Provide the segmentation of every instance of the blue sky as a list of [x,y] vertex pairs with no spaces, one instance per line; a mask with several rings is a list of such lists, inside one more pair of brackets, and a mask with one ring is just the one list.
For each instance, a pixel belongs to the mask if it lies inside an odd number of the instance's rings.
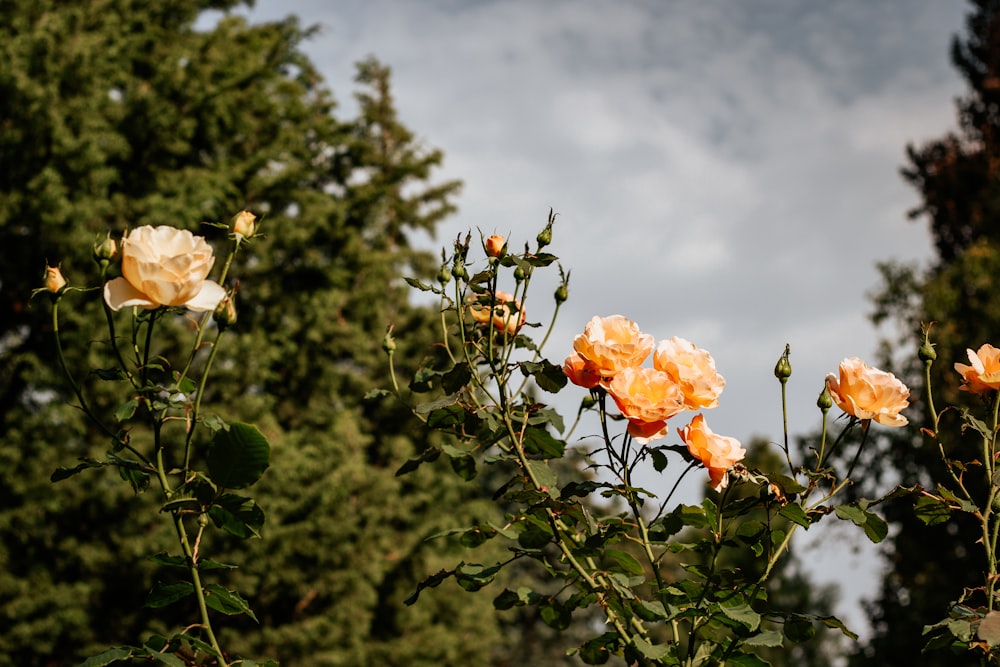
[[[817,423],[814,401],[825,376],[846,355],[873,360],[879,334],[868,321],[868,293],[878,286],[877,260],[926,260],[931,251],[925,223],[905,221],[918,196],[898,176],[906,144],[934,138],[955,125],[954,99],[964,88],[947,60],[950,38],[962,29],[967,4],[956,0],[917,0],[813,2],[805,0],[610,1],[376,0],[259,0],[250,16],[260,21],[297,13],[303,24],[322,27],[306,47],[347,114],[352,113],[353,63],[371,54],[392,67],[400,117],[426,145],[443,149],[446,163],[438,177],[464,180],[459,213],[443,226],[436,240],[421,240],[432,249],[470,228],[507,235],[517,242],[534,238],[551,206],[559,214],[553,250],[572,271],[571,295],[548,353],[557,360],[569,352],[572,338],[593,315],[624,314],[658,339],[678,335],[711,351],[728,383],[719,407],[705,416],[714,430],[746,441],[755,434],[778,440],[782,417],[772,368],[787,341],[792,348],[791,427],[801,433]],[[857,628],[862,621],[856,599],[875,586],[873,550],[801,546],[818,577],[841,581],[846,568],[852,571],[841,612]]]

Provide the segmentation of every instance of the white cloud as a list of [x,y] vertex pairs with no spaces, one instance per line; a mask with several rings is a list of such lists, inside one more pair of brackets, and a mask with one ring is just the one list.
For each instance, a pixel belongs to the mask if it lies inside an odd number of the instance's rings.
[[772,368],[786,341],[792,343],[792,428],[805,430],[815,424],[814,402],[825,374],[845,355],[873,356],[877,334],[866,321],[866,293],[876,285],[876,259],[927,257],[929,246],[923,226],[903,222],[916,197],[897,176],[905,143],[939,135],[953,124],[952,97],[962,89],[947,63],[948,38],[959,28],[963,8],[955,3],[864,2],[798,3],[770,0],[737,3],[653,2],[617,3],[359,0],[339,2],[258,0],[255,18],[275,17],[291,11],[328,28],[306,47],[348,109],[353,62],[373,53],[394,68],[394,88],[402,119],[428,143],[445,150],[445,176],[465,180],[459,215],[445,224],[438,237],[446,240],[471,227],[532,240],[551,205],[558,213],[555,250],[573,272],[572,294],[549,352],[558,357],[592,314],[628,314],[657,337],[681,335],[712,351],[729,385],[713,420],[714,430],[744,438],[757,434],[780,438],[780,408]]

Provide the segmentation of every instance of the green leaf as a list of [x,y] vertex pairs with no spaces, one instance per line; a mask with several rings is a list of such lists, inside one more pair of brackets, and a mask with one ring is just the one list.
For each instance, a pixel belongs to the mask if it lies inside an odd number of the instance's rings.
[[733,667],[771,667],[771,664],[755,654],[747,653],[730,656],[727,660],[727,665]]
[[209,515],[217,527],[240,538],[259,537],[260,531],[265,522],[265,516],[263,511],[253,499],[233,494],[224,494],[215,500],[214,504],[209,509]]
[[424,283],[418,279],[410,277],[404,277],[405,282],[414,288],[421,291],[425,291],[438,292],[436,288],[428,284]]
[[188,563],[186,558],[179,556],[173,556],[169,555],[164,552],[161,552],[147,556],[147,559],[162,566],[177,568],[186,570],[188,567]]
[[783,517],[807,529],[812,524],[803,507],[797,504],[791,503],[782,507],[778,513]]
[[124,380],[126,377],[125,373],[119,367],[112,367],[114,368],[102,369],[95,369],[94,374],[98,376],[101,380],[110,381],[117,381]]
[[765,630],[748,638],[743,641],[744,645],[755,647],[778,647],[782,645],[783,641],[782,634],[775,630]]
[[756,631],[760,624],[761,616],[746,603],[737,599],[720,603],[720,608],[724,615],[733,620],[743,625],[748,629],[752,631]]
[[161,608],[180,600],[194,593],[193,585],[189,582],[179,582],[167,584],[158,581],[148,595],[144,606],[151,608]]
[[454,575],[458,584],[467,591],[473,592],[482,588],[492,582],[502,567],[501,562],[488,567],[479,564],[471,563],[461,563],[456,570]]
[[257,482],[269,466],[270,447],[268,441],[255,426],[242,423],[232,423],[228,429],[216,432],[207,456],[209,477],[221,488],[245,488]]
[[428,427],[442,429],[463,424],[466,419],[466,409],[461,405],[456,402],[445,407],[438,408],[430,412],[428,416],[427,423]]
[[449,394],[453,394],[458,392],[468,384],[472,377],[472,372],[468,363],[463,362],[456,365],[442,376],[441,383],[443,390]]
[[568,628],[572,621],[572,613],[556,600],[551,599],[539,605],[539,614],[544,623],[550,627],[558,631],[562,631]]
[[125,422],[133,416],[138,406],[138,400],[132,399],[117,407],[114,412],[114,416],[117,422],[120,423]]
[[847,637],[854,641],[858,641],[858,636],[847,628],[844,623],[834,616],[822,616],[817,618],[822,623],[827,627],[833,629],[838,629]]
[[50,475],[50,481],[53,483],[61,481],[73,476],[87,469],[98,468],[108,465],[108,463],[95,460],[91,458],[82,457],[77,459],[83,462],[73,468],[62,467],[58,468]]
[[554,497],[558,482],[556,475],[547,464],[544,460],[528,460],[528,467],[535,479],[541,487],[543,491]]
[[228,590],[217,584],[209,584],[204,588],[205,594],[205,601],[208,607],[224,614],[231,615],[244,614],[248,616],[256,622],[258,622],[257,618],[250,608],[248,604],[237,592]]
[[950,518],[951,514],[951,510],[947,503],[941,500],[932,497],[924,496],[919,496],[915,502],[914,507],[914,513],[925,525],[932,526],[947,522]]
[[526,452],[531,458],[553,459],[562,457],[565,449],[565,442],[555,438],[545,427],[529,426],[525,429],[524,436],[523,445]]
[[659,660],[667,656],[671,649],[670,645],[665,644],[655,645],[652,644],[640,636],[634,636],[633,641],[633,645],[638,652],[646,658],[650,660]]
[[626,552],[619,550],[610,548],[605,551],[604,556],[606,561],[605,566],[609,571],[630,575],[638,576],[643,574],[643,569],[638,560]]
[[590,640],[580,647],[579,652],[581,659],[585,664],[598,665],[607,663],[613,653],[617,650],[620,641],[617,633],[611,632],[607,632],[600,636]]
[[522,362],[520,366],[523,375],[532,377],[539,388],[550,393],[556,393],[566,386],[568,379],[561,366],[558,366],[545,359],[538,362]]
[[783,629],[785,636],[791,641],[795,643],[800,643],[813,638],[816,633],[815,625],[807,618],[796,617],[788,619],[785,623]]
[[134,648],[122,646],[109,649],[95,656],[90,657],[83,662],[75,666],[78,667],[105,667],[112,664],[117,661],[125,660],[134,656]]
[[658,473],[662,473],[666,468],[668,464],[668,460],[662,449],[657,447],[649,450],[652,460],[654,468]]
[[871,512],[869,512],[854,504],[838,506],[834,508],[836,514],[839,518],[851,521],[862,528],[866,534],[873,543],[877,543],[883,540],[886,536],[888,532],[888,525],[882,518]]
[[427,578],[419,583],[414,593],[403,602],[407,606],[412,606],[418,599],[421,592],[427,588],[433,588],[439,586],[442,582],[456,574],[454,570],[449,571],[445,570],[440,570],[439,572]]

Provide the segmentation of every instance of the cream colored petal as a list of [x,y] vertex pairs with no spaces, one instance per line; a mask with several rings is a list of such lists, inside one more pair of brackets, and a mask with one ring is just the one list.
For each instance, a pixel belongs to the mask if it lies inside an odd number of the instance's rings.
[[112,310],[117,311],[124,307],[136,306],[148,309],[154,309],[160,306],[138,290],[125,279],[120,277],[109,281],[105,284],[103,293],[105,301]]
[[203,282],[200,292],[184,304],[188,309],[200,312],[213,311],[222,299],[226,298],[226,293],[224,289],[215,282],[207,280]]

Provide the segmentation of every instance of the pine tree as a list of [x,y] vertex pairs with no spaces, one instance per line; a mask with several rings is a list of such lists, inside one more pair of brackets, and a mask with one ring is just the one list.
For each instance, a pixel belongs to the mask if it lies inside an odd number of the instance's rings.
[[[886,342],[886,363],[894,363],[913,391],[912,429],[897,438],[888,439],[866,468],[873,473],[869,483],[920,484],[929,489],[948,479],[937,444],[923,437],[916,428],[927,421],[927,407],[922,398],[922,368],[916,354],[921,323],[934,323],[930,333],[938,352],[932,378],[938,409],[944,404],[969,405],[972,397],[958,391],[959,380],[952,363],[966,361],[966,349],[997,340],[1000,306],[995,277],[1000,264],[1000,1],[972,0],[966,35],[953,41],[951,59],[968,84],[969,92],[958,101],[958,131],[917,147],[909,146],[903,176],[919,192],[922,202],[909,214],[912,219],[928,219],[937,258],[923,271],[909,265],[882,264],[883,286],[875,298],[875,322],[893,321],[904,334],[899,340]],[[958,516],[943,524],[928,528],[913,514],[912,501],[887,505],[887,518],[894,526],[887,572],[870,611],[874,636],[851,662],[858,665],[979,665],[978,657],[940,652],[921,654],[923,626],[942,620],[964,588],[982,585],[982,568],[976,528]],[[970,440],[949,439],[949,457],[963,460],[977,458]],[[958,420],[950,419],[941,428],[957,434]]]
[[[299,45],[310,34],[293,19],[256,26],[227,13],[209,30],[195,29],[203,10],[234,8],[230,1],[68,3],[6,0],[0,3],[0,242],[6,259],[0,267],[0,565],[0,663],[66,665],[115,644],[139,641],[171,619],[140,608],[157,570],[144,556],[164,548],[169,537],[152,521],[158,501],[100,470],[53,486],[48,479],[54,468],[106,451],[109,444],[84,421],[52,361],[52,336],[45,304],[28,299],[46,263],[59,263],[72,285],[93,284],[91,246],[98,236],[146,224],[185,227],[214,240],[221,235],[199,221],[224,221],[245,206],[262,216],[262,236],[237,261],[239,320],[222,352],[207,409],[258,423],[272,441],[272,464],[256,496],[269,517],[262,536],[235,560],[242,565],[231,581],[251,603],[261,624],[222,627],[222,645],[252,657],[273,657],[294,665],[443,665],[472,663],[495,647],[500,631],[487,596],[468,596],[453,587],[428,592],[414,608],[400,604],[426,575],[463,557],[445,544],[424,545],[424,537],[490,511],[469,499],[475,490],[427,466],[416,474],[397,478],[394,470],[425,445],[407,410],[387,399],[361,400],[368,390],[385,384],[385,361],[379,343],[388,321],[404,332],[398,359],[417,361],[426,349],[433,312],[408,304],[400,275],[427,275],[431,259],[409,246],[410,231],[428,231],[453,210],[454,182],[433,182],[442,154],[422,147],[396,116],[388,69],[372,60],[358,66],[360,115],[340,121],[333,99]],[[86,368],[102,362],[102,314],[96,297],[79,297],[61,322],[70,368]],[[114,405],[98,383],[86,380],[99,409]],[[247,547],[218,538],[204,547],[220,554]]]

